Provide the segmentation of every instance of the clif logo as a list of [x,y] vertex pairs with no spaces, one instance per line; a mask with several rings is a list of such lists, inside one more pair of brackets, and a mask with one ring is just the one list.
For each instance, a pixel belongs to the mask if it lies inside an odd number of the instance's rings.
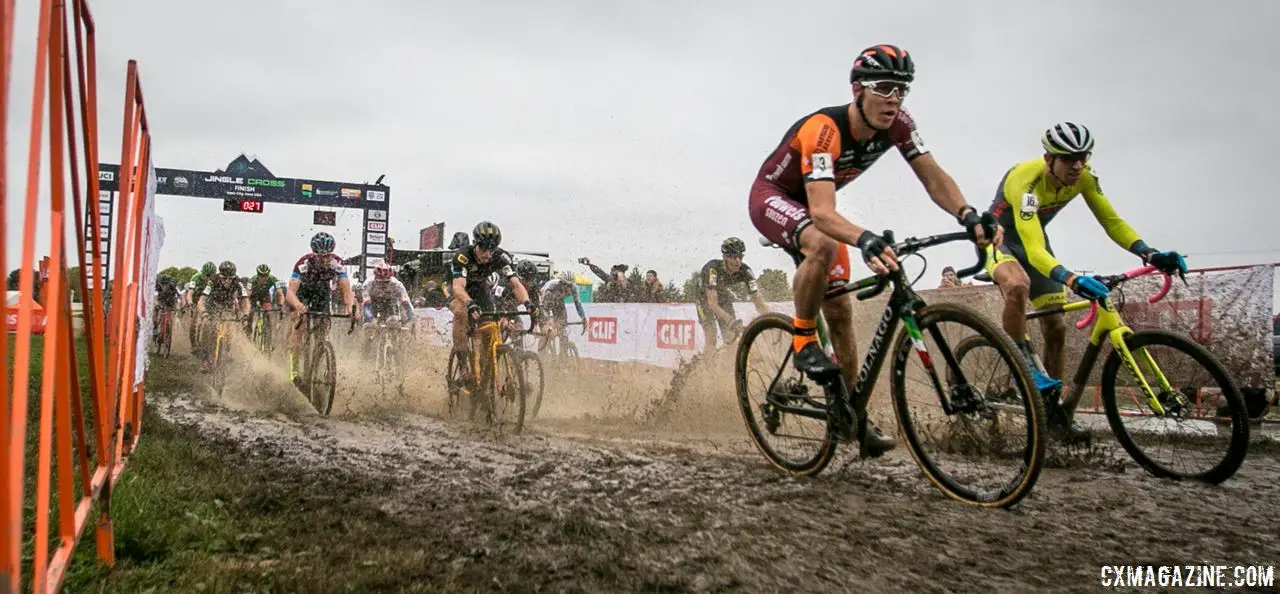
[[660,319],[656,320],[656,346],[661,349],[693,350],[695,346],[694,342],[695,328],[693,320]]
[[617,317],[590,317],[588,320],[588,342],[599,343],[616,344],[617,340]]

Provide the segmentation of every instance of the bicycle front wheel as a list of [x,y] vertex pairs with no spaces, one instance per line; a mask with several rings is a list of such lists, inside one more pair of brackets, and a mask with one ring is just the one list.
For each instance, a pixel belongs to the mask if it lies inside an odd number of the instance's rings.
[[336,389],[336,363],[333,348],[327,341],[321,341],[316,346],[311,358],[311,362],[308,368],[310,381],[309,398],[317,412],[324,416],[330,415]]
[[516,362],[510,350],[498,351],[496,362],[496,382],[495,391],[491,396],[493,400],[493,423],[501,430],[509,430],[517,435],[522,432],[526,413],[527,391],[521,365]]
[[[1029,367],[1010,338],[974,309],[952,302],[922,307],[915,319],[918,335],[908,325],[894,343],[891,390],[902,436],[911,454],[931,483],[950,498],[983,507],[1012,507],[1031,492],[1043,466],[1046,434],[1044,405],[1031,383]],[[988,357],[956,357],[957,346],[977,336],[991,349]]]
[[[1122,366],[1122,355],[1113,349],[1102,367],[1101,394],[1108,421],[1119,442],[1135,461],[1156,477],[1195,480],[1218,485],[1235,474],[1246,457],[1249,438],[1247,413],[1242,395],[1220,362],[1201,345],[1181,335],[1166,330],[1150,329],[1128,334],[1124,340],[1138,367]],[[1156,414],[1141,387],[1144,382],[1150,387],[1164,413]]]
[[792,318],[779,313],[770,313],[755,318],[746,329],[738,346],[735,364],[735,384],[741,412],[752,441],[771,464],[789,474],[807,476],[818,475],[832,460],[837,448],[835,436],[831,433],[827,419],[828,395],[826,390],[811,381],[791,364],[793,333]]
[[228,362],[226,359],[227,351],[225,344],[221,337],[215,337],[213,346],[212,365],[212,370],[211,377],[214,390],[217,395],[221,396],[225,387],[227,376],[227,371],[226,367]]
[[537,418],[542,401],[545,385],[543,365],[540,357],[535,353],[528,351],[519,351],[519,357],[528,397],[533,398],[528,415],[530,419]]
[[171,356],[172,343],[173,339],[174,322],[174,318],[173,314],[169,314],[165,319],[162,329],[163,337],[163,355],[166,359]]
[[465,353],[458,351],[451,351],[448,362],[446,378],[447,398],[446,414],[451,418],[457,414],[459,404],[464,394],[469,395],[469,389],[465,382],[470,372],[467,368],[468,363]]

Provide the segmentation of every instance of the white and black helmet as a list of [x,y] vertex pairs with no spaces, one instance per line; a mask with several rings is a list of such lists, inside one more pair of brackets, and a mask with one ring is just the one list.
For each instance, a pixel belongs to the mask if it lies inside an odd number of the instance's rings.
[[1064,121],[1053,126],[1046,130],[1042,137],[1042,145],[1047,153],[1055,155],[1066,155],[1091,152],[1094,146],[1094,139],[1088,128],[1080,124]]

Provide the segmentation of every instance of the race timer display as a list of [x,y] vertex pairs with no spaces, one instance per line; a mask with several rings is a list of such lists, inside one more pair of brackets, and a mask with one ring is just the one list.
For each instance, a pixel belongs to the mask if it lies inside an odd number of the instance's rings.
[[263,202],[259,200],[224,199],[224,211],[234,211],[256,213],[263,213]]

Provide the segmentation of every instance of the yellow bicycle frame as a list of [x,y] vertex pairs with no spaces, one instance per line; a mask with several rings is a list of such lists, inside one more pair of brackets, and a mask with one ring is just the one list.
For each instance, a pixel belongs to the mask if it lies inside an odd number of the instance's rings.
[[227,334],[226,326],[235,322],[224,320],[218,320],[215,324],[215,339],[213,347],[214,350],[212,360],[212,365],[216,367],[218,363],[221,350],[220,348],[223,341]]
[[[483,341],[484,351],[489,367],[492,371],[488,388],[491,395],[497,393],[497,351],[501,343],[499,324],[495,322],[487,322],[478,326],[471,337],[474,352],[476,343]],[[482,378],[480,362],[480,356],[471,356],[472,377],[478,381]]]
[[[1092,327],[1090,339],[1090,346],[1077,371],[1076,380],[1072,396],[1068,399],[1073,405],[1077,401],[1102,345],[1103,337],[1107,338],[1127,369],[1136,376],[1151,408],[1158,415],[1164,415],[1166,411],[1159,401],[1150,385],[1138,368],[1138,364],[1124,339],[1134,333],[1125,323],[1109,297],[1098,302],[1097,315]],[[1146,349],[1141,349],[1142,362],[1149,372],[1155,375],[1162,390],[1166,393],[1176,393],[1150,354]],[[1061,308],[1063,313],[1089,309],[1092,302],[1087,300],[1068,303]]]

